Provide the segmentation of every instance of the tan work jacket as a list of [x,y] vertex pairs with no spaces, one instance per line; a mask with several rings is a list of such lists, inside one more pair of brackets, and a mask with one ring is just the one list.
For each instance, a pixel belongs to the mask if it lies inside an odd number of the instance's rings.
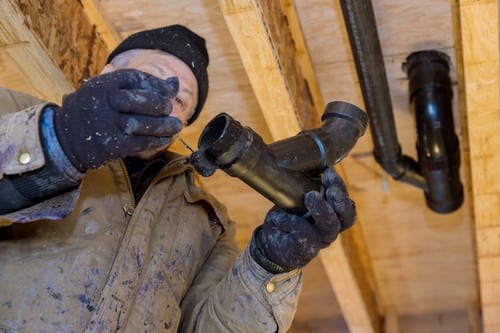
[[[212,197],[194,184],[192,169],[185,158],[174,159],[157,175],[139,203],[134,203],[125,169],[122,162],[114,162],[86,174],[79,189],[49,199],[31,207],[0,217],[0,223],[10,226],[0,227],[0,332],[276,332],[285,332],[291,324],[301,285],[301,274],[299,270],[279,275],[273,275],[265,271],[251,259],[247,248],[240,254],[235,239],[235,224],[228,219],[225,209]],[[6,175],[19,174],[42,167],[44,163],[38,132],[38,119],[45,104],[35,103],[33,98],[6,90],[0,90],[0,179]]]

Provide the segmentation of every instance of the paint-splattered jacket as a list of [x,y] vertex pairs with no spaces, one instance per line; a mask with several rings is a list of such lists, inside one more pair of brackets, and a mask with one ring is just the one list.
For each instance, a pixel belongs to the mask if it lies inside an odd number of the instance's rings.
[[[137,205],[133,201],[126,172],[121,162],[115,162],[86,174],[79,189],[71,191],[14,213],[0,216],[4,224],[15,223],[0,228],[0,331],[13,332],[250,332],[284,332],[291,325],[301,284],[301,273],[297,271],[273,276],[252,261],[247,248],[240,255],[234,239],[235,224],[227,218],[225,209],[210,196],[194,184],[192,170],[183,157],[170,162],[155,178]],[[5,90],[0,90],[0,167],[0,178],[6,174],[18,174],[44,167],[43,153],[40,147],[38,118],[44,106],[32,98]],[[18,157],[23,153],[30,153],[30,163],[20,163]]]

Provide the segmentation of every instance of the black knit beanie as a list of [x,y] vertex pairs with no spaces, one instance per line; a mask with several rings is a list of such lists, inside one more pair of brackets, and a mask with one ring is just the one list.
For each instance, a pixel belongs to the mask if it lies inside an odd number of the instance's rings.
[[192,71],[197,80],[198,88],[198,99],[195,111],[188,121],[188,125],[192,123],[198,116],[206,100],[208,92],[208,80],[207,67],[209,63],[209,58],[204,39],[184,26],[180,25],[173,25],[165,27],[138,32],[129,36],[125,39],[112,51],[107,60],[107,64],[116,56],[123,52],[134,49],[156,49],[166,52],[175,56],[184,62]]

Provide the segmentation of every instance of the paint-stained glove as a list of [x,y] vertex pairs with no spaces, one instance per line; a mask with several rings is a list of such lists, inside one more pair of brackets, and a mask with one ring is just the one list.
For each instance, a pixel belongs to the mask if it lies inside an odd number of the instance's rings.
[[54,117],[55,130],[60,144],[64,152],[73,165],[82,172],[98,167],[108,162],[122,157],[134,155],[139,152],[168,145],[172,141],[172,137],[182,129],[182,123],[178,118],[169,116],[172,110],[170,99],[178,93],[179,84],[176,77],[163,80],[146,73],[130,69],[125,69],[98,76],[86,82],[75,92],[66,96],[63,100],[62,107],[55,108]]
[[251,255],[255,261],[269,272],[277,274],[303,267],[315,257],[321,249],[328,247],[337,237],[339,233],[353,225],[356,216],[354,203],[349,197],[344,183],[338,174],[329,167],[322,175],[322,180],[324,195],[314,191],[306,193],[304,201],[310,215],[309,219],[288,213],[275,207],[269,211],[263,224],[256,229],[252,237],[250,248]]

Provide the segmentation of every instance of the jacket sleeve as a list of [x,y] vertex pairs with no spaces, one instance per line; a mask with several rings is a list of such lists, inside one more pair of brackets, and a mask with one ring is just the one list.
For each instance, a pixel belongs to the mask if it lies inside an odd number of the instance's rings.
[[295,314],[299,295],[302,284],[302,270],[295,270],[287,273],[275,275],[264,270],[251,257],[247,246],[239,256],[235,236],[235,224],[231,222],[194,282],[181,304],[182,313],[181,332],[286,332],[290,327]]
[[40,140],[39,125],[39,118],[45,104],[39,104],[14,113],[4,114],[0,116],[0,157],[0,180],[6,175],[20,174],[35,170],[42,167],[45,163],[45,160]]
[[52,172],[48,172],[49,169],[59,169],[65,171],[56,173],[70,179],[72,186],[77,186],[81,175],[71,174],[66,170],[71,170],[67,164],[61,163],[56,167],[48,168],[47,164],[54,166],[53,162],[57,149],[53,144],[49,147],[50,155],[42,145],[43,132],[49,133],[44,136],[50,137],[50,126],[44,126],[43,119],[48,103],[42,102],[31,96],[1,88],[0,89],[0,99],[2,106],[0,113],[0,191],[1,195],[0,208],[0,226],[10,224],[14,222],[26,222],[43,218],[56,219],[68,214],[60,210],[56,212],[54,208],[73,204],[76,198],[75,194],[70,195],[66,194],[60,198],[40,199],[35,201],[37,189],[50,190],[50,186],[57,186]]

